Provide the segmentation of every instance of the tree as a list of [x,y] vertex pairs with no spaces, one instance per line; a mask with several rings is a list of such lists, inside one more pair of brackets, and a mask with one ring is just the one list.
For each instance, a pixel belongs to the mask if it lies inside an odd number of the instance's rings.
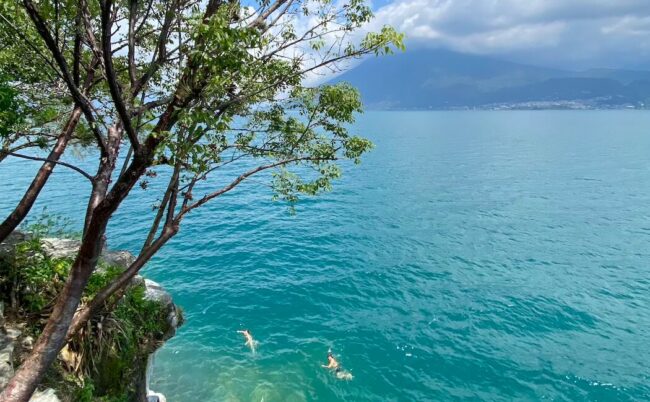
[[[22,6],[52,57],[57,73],[92,134],[99,158],[95,175],[75,168],[91,182],[82,242],[68,278],[43,331],[33,349],[0,396],[2,402],[27,400],[69,337],[101,306],[129,283],[146,262],[177,233],[186,215],[232,190],[251,177],[261,175],[269,180],[278,198],[294,203],[301,194],[313,195],[330,188],[331,181],[340,175],[339,159],[350,159],[356,162],[371,146],[369,140],[350,134],[347,127],[362,108],[358,92],[347,84],[310,87],[302,83],[316,73],[343,68],[347,61],[369,54],[389,54],[394,47],[402,48],[402,35],[387,27],[362,35],[357,32],[372,19],[371,9],[360,0],[346,2],[286,0],[265,1],[245,7],[236,1],[212,0],[98,0],[41,1],[23,0]],[[167,184],[153,213],[151,226],[135,262],[78,311],[81,295],[96,265],[111,216],[139,182],[144,189],[149,181],[165,178]],[[76,27],[71,44],[56,33],[66,26]],[[117,169],[119,151],[128,149],[124,167]],[[88,93],[80,83],[95,81],[96,92]],[[97,60],[97,80],[88,79]],[[225,181],[222,173],[227,165],[227,172],[238,171]],[[74,10],[74,20],[61,10]]]
[[[3,45],[0,51],[0,163],[9,156],[40,161],[44,162],[13,212],[0,225],[0,242],[4,241],[11,232],[24,220],[51,174],[56,164],[66,164],[59,161],[68,144],[74,140],[83,144],[87,142],[83,122],[80,126],[81,109],[73,105],[64,87],[48,51],[24,11],[11,2],[0,2],[0,35]],[[81,87],[84,92],[90,91],[95,82],[93,74],[98,65],[96,61],[85,69],[86,80]],[[21,153],[28,148],[51,149],[46,158]],[[58,31],[56,35],[63,44],[68,39],[77,44],[74,38],[74,29],[65,29],[64,33]],[[74,21],[74,13],[66,19]]]

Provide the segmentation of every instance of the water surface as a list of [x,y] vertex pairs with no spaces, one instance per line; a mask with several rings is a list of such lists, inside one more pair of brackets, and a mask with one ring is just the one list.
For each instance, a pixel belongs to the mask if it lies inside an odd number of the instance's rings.
[[[301,203],[292,217],[283,205],[272,202],[268,189],[253,182],[188,218],[179,236],[146,268],[146,275],[162,283],[184,308],[188,323],[155,357],[152,388],[165,393],[170,401],[288,401],[573,400],[624,401],[649,400],[650,323],[650,113],[640,112],[368,112],[355,126],[377,144],[360,167],[348,169],[332,193]],[[138,197],[122,206],[109,230],[109,246],[138,251],[154,196],[138,189]],[[48,203],[51,211],[79,217],[89,187],[73,173],[58,169],[36,209]],[[38,164],[21,161],[0,163],[0,209],[4,214],[17,200]],[[355,376],[352,382],[340,382],[322,368],[329,347]],[[249,328],[261,344],[255,355],[248,351],[236,329]]]

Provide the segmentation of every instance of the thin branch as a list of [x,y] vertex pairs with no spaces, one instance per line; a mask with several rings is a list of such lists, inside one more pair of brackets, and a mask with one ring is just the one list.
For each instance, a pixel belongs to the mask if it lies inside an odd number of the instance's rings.
[[135,131],[132,125],[131,119],[127,110],[115,72],[113,64],[111,48],[111,12],[112,4],[111,0],[100,0],[101,10],[102,32],[102,48],[103,52],[105,69],[107,81],[113,102],[120,118],[123,126],[136,153],[139,151],[140,145]]
[[144,104],[132,112],[132,116],[139,117],[145,112],[158,107],[166,105],[172,101],[173,101],[173,97],[166,97],[151,101]]
[[7,155],[15,157],[24,159],[37,161],[48,162],[61,165],[69,168],[81,174],[86,178],[92,183],[93,177],[89,174],[83,170],[71,164],[65,162],[53,160],[46,158],[37,157],[20,154],[13,152],[6,152]]
[[331,158],[296,157],[291,159],[285,160],[265,165],[262,165],[248,171],[239,176],[229,184],[221,189],[209,194],[207,194],[198,201],[182,209],[176,219],[179,220],[186,214],[192,210],[225,193],[229,192],[242,182],[249,177],[262,171],[292,163],[310,160],[315,161],[334,160]]
[[172,184],[171,189],[170,199],[168,204],[166,220],[165,218],[164,228],[170,227],[173,224],[174,216],[178,199],[179,186],[180,180],[179,181],[180,168],[181,164],[177,163],[175,166],[174,176],[171,181]]
[[60,1],[56,0],[54,1],[55,9],[55,24],[54,22],[55,30],[55,38],[57,45],[60,41],[60,36],[59,31],[60,33],[59,22],[59,2]]
[[26,44],[40,56],[43,58],[45,62],[49,65],[59,78],[63,78],[58,70],[49,58],[40,51],[37,46],[30,41],[25,35],[2,14],[0,12],[0,18],[18,35],[24,40]]
[[174,2],[169,1],[165,14],[165,18],[161,28],[156,47],[151,60],[150,64],[143,75],[132,85],[132,96],[136,96],[138,92],[142,90],[149,80],[167,60],[166,59],[167,54],[166,47],[171,28],[174,18]]
[[268,9],[257,18],[249,24],[249,27],[253,28],[257,27],[262,29],[264,26],[264,21],[275,11],[283,4],[287,2],[287,0],[276,0]]
[[149,0],[146,12],[145,13],[140,24],[134,31],[139,33],[144,26],[147,21],[152,8],[153,2],[153,0]]
[[80,82],[80,75],[81,53],[81,30],[82,20],[81,13],[82,13],[81,9],[77,9],[77,14],[75,18],[75,30],[73,50],[73,76],[75,85],[79,86]]
[[[142,248],[141,253],[148,247],[151,245],[157,232],[158,232],[160,222],[162,219],[164,212],[173,194],[175,196],[174,192],[177,191],[180,171],[180,164],[177,163],[174,168],[174,171],[170,179],[169,183],[157,212],[156,216],[153,222],[148,235],[144,243]],[[167,222],[164,224],[167,225]]]
[[92,25],[90,12],[86,0],[80,0],[80,4],[79,6],[81,10],[83,23],[86,33],[86,39],[90,48],[95,55],[98,59],[102,60],[102,53],[98,46],[97,41],[94,34]]
[[263,34],[265,33],[277,24],[277,23],[287,12],[291,6],[293,4],[294,0],[289,0],[286,5],[280,13],[278,13],[275,17],[261,32]]
[[128,37],[128,66],[130,82],[132,87],[135,85],[136,78],[135,55],[135,25],[137,18],[137,8],[138,4],[137,0],[129,0],[129,14]]
[[106,144],[98,127],[89,102],[74,83],[74,80],[70,73],[67,63],[63,55],[59,50],[48,28],[46,23],[38,12],[31,0],[23,0],[23,4],[28,14],[35,25],[39,34],[52,54],[59,67],[60,73],[77,105],[82,109],[85,117],[94,133],[103,156],[107,154]]

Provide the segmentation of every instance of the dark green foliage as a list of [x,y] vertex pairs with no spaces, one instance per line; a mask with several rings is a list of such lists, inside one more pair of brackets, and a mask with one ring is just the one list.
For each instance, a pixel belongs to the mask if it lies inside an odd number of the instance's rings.
[[92,298],[96,293],[113,280],[118,277],[123,270],[122,267],[111,266],[100,262],[97,271],[90,278],[85,290],[84,295],[84,299],[88,300]]
[[[53,366],[43,384],[57,389],[64,400],[74,401],[115,402],[131,400],[136,391],[138,375],[146,370],[147,356],[159,346],[165,333],[169,330],[167,322],[168,311],[157,302],[146,299],[144,283],[129,286],[123,294],[118,294],[108,300],[105,307],[70,343],[69,349],[81,359],[78,368],[71,368],[60,362]],[[0,258],[0,295],[10,308],[14,318],[27,322],[26,333],[36,336],[40,333],[44,324],[41,317],[47,313],[64,284],[73,260],[50,258],[43,250],[41,237],[34,236],[15,245],[13,252]],[[89,300],[102,288],[113,280],[122,272],[123,268],[100,263],[85,289],[84,300]],[[39,225],[30,227],[35,234],[49,233],[52,226],[43,219]]]
[[17,243],[9,254],[0,256],[0,284],[1,298],[10,308],[15,315],[35,319],[41,315],[47,313],[63,285],[73,260],[66,258],[51,258],[44,252],[41,244],[43,237],[56,235],[60,236],[67,225],[66,220],[54,215],[48,214],[45,208],[42,214],[33,222],[25,222],[24,228],[28,234],[24,241]]
[[71,263],[69,259],[52,259],[43,252],[39,238],[31,238],[16,245],[12,254],[0,257],[0,288],[3,300],[11,309],[13,314],[31,317],[42,313],[54,300],[67,276]]
[[5,83],[1,81],[3,77],[0,77],[0,137],[4,137],[12,131],[16,125],[22,122],[23,118],[20,110],[21,104],[16,90]]
[[[90,328],[82,332],[80,337],[72,342],[72,346],[84,359],[82,370],[85,377],[92,382],[95,396],[109,397],[111,401],[134,395],[137,385],[138,375],[146,370],[147,357],[161,344],[163,335],[169,330],[166,319],[168,312],[159,303],[145,299],[144,285],[140,284],[130,287],[113,307],[109,307],[91,321]],[[103,273],[94,275],[94,284],[108,283],[115,274],[114,270],[109,269]]]
[[94,402],[94,386],[91,381],[87,381],[81,388],[77,389],[75,393],[74,398],[77,402]]

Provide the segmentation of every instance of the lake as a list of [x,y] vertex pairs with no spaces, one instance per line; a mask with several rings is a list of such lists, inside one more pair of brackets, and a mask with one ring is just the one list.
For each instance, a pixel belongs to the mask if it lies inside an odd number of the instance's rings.
[[[187,323],[156,355],[153,367],[152,389],[166,394],[169,401],[275,401],[592,400],[607,401],[650,400],[650,318],[650,113],[638,111],[540,111],[504,112],[368,112],[357,121],[356,128],[377,145],[360,166],[348,166],[331,193],[299,203],[293,216],[283,204],[272,201],[268,187],[252,182],[187,218],[179,235],[146,268],[145,275],[163,284],[185,310]],[[108,230],[109,248],[139,250],[154,198],[139,188],[139,196],[122,206]],[[49,212],[72,216],[77,229],[89,186],[73,172],[58,167],[35,211],[47,203]],[[39,163],[13,160],[0,164],[0,211],[4,215],[15,205]],[[322,367],[330,348],[354,379],[342,382]],[[249,328],[260,344],[255,355],[247,349],[237,329]]]

